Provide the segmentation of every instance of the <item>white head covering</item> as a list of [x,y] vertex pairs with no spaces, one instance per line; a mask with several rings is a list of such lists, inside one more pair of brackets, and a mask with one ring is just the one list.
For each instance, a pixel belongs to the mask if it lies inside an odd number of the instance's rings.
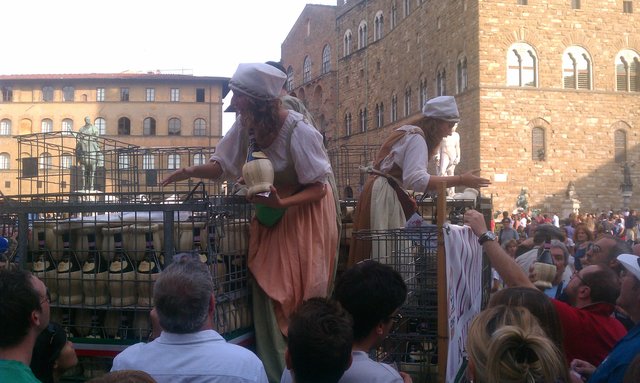
[[262,63],[244,63],[239,65],[236,71],[232,77],[229,83],[230,88],[235,92],[239,92],[251,97],[263,100],[270,100],[278,98],[287,78],[286,74],[278,69],[270,65]]
[[636,279],[640,281],[640,258],[633,254],[621,254],[617,256],[617,259],[627,271],[631,273]]
[[459,122],[460,118],[456,102],[453,96],[440,96],[431,99],[426,102],[423,108],[422,112],[424,116],[436,119],[452,122]]

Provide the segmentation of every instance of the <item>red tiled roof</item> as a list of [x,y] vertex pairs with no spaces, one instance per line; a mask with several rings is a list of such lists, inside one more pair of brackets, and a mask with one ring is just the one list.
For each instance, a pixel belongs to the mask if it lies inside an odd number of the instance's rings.
[[91,73],[87,74],[31,74],[9,75],[0,75],[0,81],[5,80],[67,80],[116,80],[120,79],[125,80],[160,80],[164,81],[168,80],[217,81],[222,81],[226,82],[230,79],[226,77],[219,77],[199,76],[175,74],[149,73]]

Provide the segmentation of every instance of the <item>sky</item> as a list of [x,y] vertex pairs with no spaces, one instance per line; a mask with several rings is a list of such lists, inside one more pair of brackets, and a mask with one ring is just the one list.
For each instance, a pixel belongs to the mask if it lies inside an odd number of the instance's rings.
[[[0,39],[0,47],[3,57],[0,61],[0,74],[58,74],[81,73],[117,73],[125,71],[168,71],[202,76],[231,77],[240,62],[261,62],[280,59],[281,45],[307,3],[337,5],[335,0],[121,0],[1,0],[0,4],[1,24],[5,32]],[[223,126],[228,127],[234,116],[225,112]],[[225,100],[225,108],[231,100],[229,95]]]

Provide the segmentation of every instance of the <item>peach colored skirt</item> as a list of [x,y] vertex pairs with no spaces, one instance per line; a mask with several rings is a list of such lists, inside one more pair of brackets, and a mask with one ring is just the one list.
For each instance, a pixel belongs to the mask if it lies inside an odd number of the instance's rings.
[[[336,209],[331,187],[326,187],[327,193],[320,201],[288,208],[280,222],[270,228],[262,225],[254,217],[251,223],[248,262],[249,269],[264,292],[272,299],[275,314],[282,334],[286,336],[289,317],[304,300],[318,296],[325,297],[333,281],[336,261],[336,251],[339,235],[336,223]],[[260,312],[253,315],[262,315]]]

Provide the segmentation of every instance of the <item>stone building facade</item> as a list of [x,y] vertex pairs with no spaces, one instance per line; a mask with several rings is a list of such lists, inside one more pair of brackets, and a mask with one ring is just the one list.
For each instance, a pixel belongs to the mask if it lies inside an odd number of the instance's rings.
[[[68,132],[76,132],[83,126],[86,115],[99,130],[101,139],[110,140],[121,147],[141,148],[127,154],[127,164],[114,164],[113,167],[138,166],[142,170],[171,170],[207,160],[222,135],[222,109],[223,99],[229,91],[227,78],[151,73],[145,74],[122,73],[118,74],[12,75],[0,75],[0,173],[4,175],[0,189],[6,195],[15,195],[19,191],[17,178],[22,164],[17,161],[27,157],[38,157],[39,174],[48,173],[49,178],[62,177],[54,182],[41,181],[21,193],[52,193],[73,191],[73,183],[61,173],[71,173],[76,164],[73,151],[75,140]],[[40,133],[52,134],[19,141],[26,143],[19,154],[16,137]],[[130,163],[136,154],[140,154],[140,164]],[[203,148],[194,154],[183,148]],[[48,147],[47,136],[54,148]],[[148,151],[155,147],[159,152]],[[58,140],[55,132],[61,133]]]
[[[301,78],[305,55],[312,57],[322,51],[317,34],[332,35],[332,61],[335,55],[336,98],[323,104],[335,107],[335,124],[326,126],[329,150],[334,153],[352,153],[352,162],[365,162],[393,128],[419,120],[421,106],[425,100],[442,94],[455,95],[462,117],[458,130],[461,136],[462,160],[455,173],[477,169],[494,183],[481,193],[492,197],[495,210],[513,210],[521,188],[527,189],[530,207],[545,212],[561,212],[569,183],[573,182],[583,212],[623,208],[622,188],[624,163],[629,164],[632,182],[638,179],[640,158],[638,128],[640,124],[640,33],[635,26],[639,23],[636,1],[611,0],[594,2],[559,0],[497,0],[469,1],[398,0],[346,1],[339,0],[333,10],[335,18],[313,29],[314,41],[302,40],[299,29],[311,25],[319,6],[307,5],[282,47],[283,62],[292,67],[295,78]],[[362,179],[350,162],[345,177],[338,175],[343,190],[348,186],[356,192]],[[639,191],[631,195],[629,208],[640,206]],[[307,82],[293,86],[294,93],[307,88]],[[313,110],[315,100],[306,96],[305,100]],[[312,74],[312,78],[322,84],[322,77]]]

